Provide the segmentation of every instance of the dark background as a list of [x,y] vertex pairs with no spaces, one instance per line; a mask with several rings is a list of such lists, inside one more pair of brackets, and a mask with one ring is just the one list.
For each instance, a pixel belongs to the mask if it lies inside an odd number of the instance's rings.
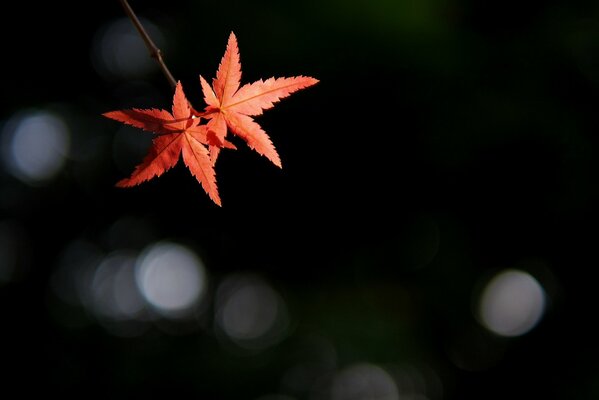
[[[169,108],[173,92],[152,59],[147,69],[120,74],[104,70],[99,50],[104,31],[125,14],[117,1],[60,8],[51,3],[15,5],[16,9],[3,15],[2,86],[0,121],[4,159],[8,151],[11,121],[23,113],[48,112],[60,117],[69,130],[70,146],[62,169],[48,180],[31,184],[13,175],[5,159],[0,170],[0,261],[5,271],[0,287],[0,320],[6,392],[14,384],[22,393],[41,387],[45,395],[123,398],[138,396],[226,399],[590,399],[599,397],[597,331],[592,326],[596,308],[598,166],[596,161],[599,93],[599,5],[593,1],[486,2],[441,0],[263,2],[130,2],[138,14],[162,33],[156,37],[173,75],[182,82],[191,103],[203,108],[198,75],[213,78],[231,30],[238,36],[244,83],[274,76],[309,75],[321,80],[316,86],[297,92],[257,118],[282,157],[282,171],[239,141],[237,151],[223,151],[215,167],[223,206],[215,206],[181,162],[161,177],[127,190],[113,187],[142,159],[151,135],[101,117],[102,112],[131,107]],[[185,245],[202,259],[209,277],[208,293],[195,317],[182,321],[156,315],[141,321],[113,321],[64,296],[70,278],[62,276],[66,250],[83,241],[105,255],[124,250],[135,254],[163,239]],[[226,342],[219,334],[215,316],[219,284],[231,276],[250,276],[269,286],[286,304],[288,325],[275,343],[251,349]],[[542,319],[531,331],[516,337],[497,336],[480,325],[474,312],[478,290],[490,276],[509,267],[530,273],[543,287],[548,301]],[[334,389],[357,364],[389,375],[358,375],[349,380],[362,389]],[[380,377],[392,376],[398,396],[377,393]]]

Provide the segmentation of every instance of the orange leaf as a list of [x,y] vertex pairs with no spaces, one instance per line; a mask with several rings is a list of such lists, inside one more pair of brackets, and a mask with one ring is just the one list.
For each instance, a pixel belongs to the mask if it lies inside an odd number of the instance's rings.
[[[241,67],[237,39],[231,31],[225,53],[220,63],[216,76],[211,87],[201,75],[200,82],[206,103],[205,112],[201,115],[209,120],[208,124],[208,132],[213,134],[223,143],[227,133],[229,131],[245,140],[249,147],[266,157],[278,167],[282,167],[279,156],[269,137],[261,127],[250,117],[262,114],[263,110],[272,108],[275,103],[295,92],[318,83],[317,79],[305,76],[300,76],[288,78],[270,78],[265,81],[259,80],[251,84],[247,84],[239,88],[241,77]],[[219,152],[219,147],[210,146],[211,157],[214,163]]]
[[148,110],[136,109],[107,112],[104,116],[132,126],[156,133],[157,135],[153,140],[152,145],[143,161],[136,167],[130,177],[120,180],[116,185],[120,187],[130,187],[159,176],[177,164],[181,153],[184,162],[193,175],[199,182],[208,195],[218,206],[222,204],[218,193],[215,174],[209,152],[205,145],[218,146],[225,146],[224,139],[219,142],[215,140],[209,140],[206,125],[200,125],[200,118],[192,116],[190,105],[184,93],[180,82],[178,81],[173,99],[172,114],[165,110],[152,109]]

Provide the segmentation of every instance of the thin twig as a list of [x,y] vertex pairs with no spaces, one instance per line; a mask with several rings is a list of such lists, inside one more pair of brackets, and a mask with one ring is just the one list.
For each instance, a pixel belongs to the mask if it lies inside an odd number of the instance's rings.
[[176,87],[177,83],[176,81],[170,72],[163,59],[161,50],[156,46],[130,6],[126,0],[120,0],[120,4],[121,3],[127,15],[131,20],[145,43],[149,51],[151,57],[155,59],[159,64],[162,71],[173,89]]

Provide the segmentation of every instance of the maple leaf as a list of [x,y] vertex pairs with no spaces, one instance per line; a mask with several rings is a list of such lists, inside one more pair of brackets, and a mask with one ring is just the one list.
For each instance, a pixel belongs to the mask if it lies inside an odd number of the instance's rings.
[[173,99],[172,113],[166,110],[158,109],[131,109],[107,112],[101,115],[156,134],[148,153],[143,160],[134,170],[131,176],[116,182],[117,187],[130,187],[159,176],[177,164],[181,153],[184,162],[193,175],[199,182],[208,195],[217,205],[221,206],[221,201],[217,189],[215,173],[208,149],[205,145],[227,147],[232,147],[226,142],[207,138],[207,125],[200,125],[201,118],[192,116],[191,107],[183,91],[181,83],[177,82]]
[[211,87],[205,79],[200,75],[200,81],[206,105],[205,112],[197,114],[209,120],[207,124],[207,139],[210,143],[210,154],[214,164],[222,146],[217,143],[225,143],[225,138],[228,130],[245,140],[249,147],[266,157],[278,167],[282,167],[280,158],[269,137],[261,127],[252,117],[262,114],[265,109],[272,108],[275,103],[295,92],[318,83],[317,79],[306,76],[299,76],[287,78],[271,78],[244,85],[240,89],[241,73],[241,68],[238,45],[236,36],[231,31],[225,53],[220,63]]

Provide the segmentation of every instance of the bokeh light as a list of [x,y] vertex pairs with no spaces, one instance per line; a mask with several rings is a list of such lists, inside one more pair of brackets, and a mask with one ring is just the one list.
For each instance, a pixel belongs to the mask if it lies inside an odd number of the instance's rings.
[[125,319],[136,319],[144,309],[145,303],[136,285],[134,275],[134,269],[136,258],[135,254],[123,251],[119,251],[108,255],[97,267],[93,277],[91,289],[94,302],[94,311],[102,317],[118,320]]
[[6,124],[3,130],[2,141],[3,159],[10,173],[24,182],[33,185],[43,184],[55,176],[64,165],[69,151],[70,135],[67,125],[60,117],[52,113],[44,111],[24,111],[13,116]]
[[219,285],[216,297],[215,321],[218,332],[224,335],[239,347],[250,350],[260,350],[275,344],[281,340],[286,332],[289,324],[289,318],[286,305],[280,295],[268,284],[258,276],[242,275],[233,275],[228,277]]
[[[192,250],[182,245],[167,241],[154,242],[140,251],[125,246],[137,243],[140,238],[128,240],[121,235],[127,232],[135,232],[142,226],[133,218],[123,218],[111,225],[104,235],[108,244],[117,245],[117,249],[107,252],[91,241],[77,239],[67,245],[59,258],[58,266],[52,274],[51,289],[64,306],[57,306],[64,311],[58,317],[66,326],[74,326],[78,324],[67,311],[75,307],[82,308],[110,333],[119,336],[136,336],[147,330],[152,322],[158,324],[167,321],[197,323],[186,318],[196,315],[206,290],[206,272],[203,263]],[[168,333],[180,333],[183,326],[178,325]]]
[[485,287],[480,299],[478,312],[480,320],[485,327],[496,334],[510,337],[525,334],[537,325],[545,310],[545,292],[537,280],[529,274],[521,270],[509,269],[501,272],[495,276],[491,280]]
[[207,287],[207,277],[205,267],[201,259],[190,249],[180,244],[164,241],[150,245],[144,250],[137,260],[135,276],[137,284],[145,300],[158,312],[164,316],[176,318],[189,316],[200,303]]
[[102,326],[113,335],[126,337],[137,336],[144,332],[148,327],[144,313],[146,304],[137,287],[134,276],[136,257],[134,253],[127,251],[115,251],[104,258],[95,270],[90,288],[92,301],[91,305],[92,311]]
[[[150,56],[146,46],[129,19],[125,18],[119,18],[108,23],[98,30],[92,49],[92,58],[94,65],[99,72],[107,78],[113,77],[124,78],[138,78],[157,68],[154,61]],[[161,32],[154,24],[144,18],[140,18],[141,22],[152,38],[156,45],[164,51],[165,41]]]
[[392,366],[387,366],[386,369],[394,379],[398,390],[400,400],[406,399],[423,400],[434,400],[443,398],[443,385],[437,372],[429,366],[421,364],[417,365],[407,364]]
[[330,400],[400,400],[397,386],[392,376],[384,369],[376,365],[369,363],[359,363],[349,366],[337,373],[332,382]]

